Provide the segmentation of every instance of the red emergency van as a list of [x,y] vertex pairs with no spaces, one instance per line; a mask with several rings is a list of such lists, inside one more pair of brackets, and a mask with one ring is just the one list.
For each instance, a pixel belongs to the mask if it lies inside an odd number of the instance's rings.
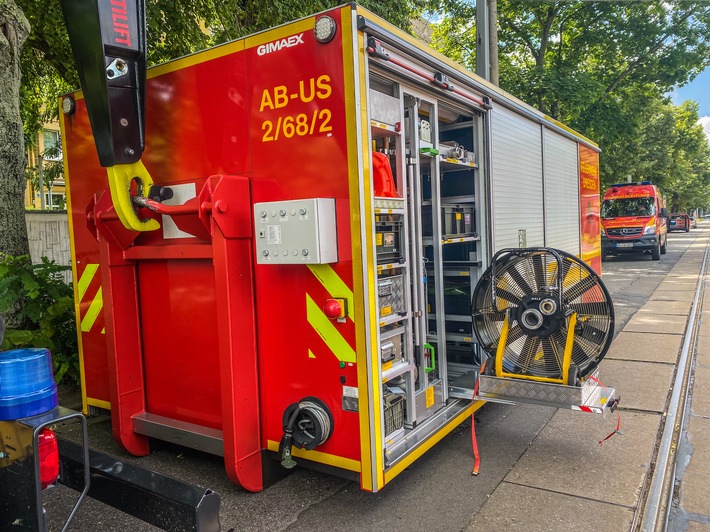
[[614,254],[640,252],[650,252],[653,260],[660,260],[660,255],[665,254],[667,247],[667,212],[663,198],[659,189],[648,180],[636,183],[613,184],[605,193],[601,210],[602,261],[607,255]]

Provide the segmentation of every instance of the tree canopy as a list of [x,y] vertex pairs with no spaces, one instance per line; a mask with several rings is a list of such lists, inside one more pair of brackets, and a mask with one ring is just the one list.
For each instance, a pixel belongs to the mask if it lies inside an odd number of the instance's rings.
[[[0,234],[0,254],[25,255],[29,253],[24,218],[24,191],[27,179],[38,180],[37,172],[32,169],[25,170],[25,145],[33,147],[44,124],[57,117],[59,95],[80,87],[59,0],[0,0],[0,29],[7,28],[11,39],[0,30],[0,86],[4,89],[0,107],[0,185],[0,211],[3,215]],[[253,0],[197,0],[189,2],[176,2],[169,0],[146,0],[148,47],[148,64],[161,63],[223,42],[315,13],[341,4],[340,0],[278,0],[270,4],[268,9]],[[401,27],[408,27],[411,12],[422,5],[424,0],[363,0],[362,4]],[[44,171],[45,182],[56,177],[56,172]],[[51,170],[61,170],[57,164]]]
[[[498,0],[500,79],[502,87],[545,113],[568,124],[601,144],[601,172],[603,184],[633,179],[651,179],[660,185],[680,208],[705,207],[708,201],[708,149],[693,120],[697,120],[697,108],[689,104],[674,106],[666,95],[675,86],[685,84],[710,64],[710,4],[704,1],[673,0],[665,2],[606,2],[534,0]],[[279,0],[266,9],[252,0],[196,0],[192,2],[146,1],[148,33],[148,63],[155,64],[332,7],[341,0]],[[57,115],[57,96],[79,85],[68,40],[58,0],[14,0],[32,26],[21,56],[22,82],[19,93],[26,142],[32,146],[43,124]],[[400,27],[408,28],[413,13],[437,13],[433,27],[433,45],[455,60],[475,70],[475,4],[473,0],[363,0],[362,4]]]
[[[705,207],[706,192],[689,195],[688,189],[707,189],[707,143],[697,136],[697,128],[687,120],[698,119],[697,108],[686,104],[675,109],[666,96],[673,87],[687,83],[710,64],[710,4],[701,1],[637,2],[609,2],[526,0],[498,0],[500,83],[503,88],[549,115],[568,124],[600,144],[602,181],[607,185],[627,178],[652,179],[677,201],[677,208]],[[437,14],[432,43],[444,53],[475,69],[475,4],[466,0],[447,0],[430,6]],[[689,146],[677,145],[693,138]],[[669,129],[652,129],[651,124]]]
[[[267,10],[262,3],[251,0],[196,0],[189,2],[176,2],[169,0],[146,0],[148,48],[148,65],[157,64],[189,54],[199,50],[343,4],[338,0],[281,0],[271,3]],[[27,143],[33,144],[43,124],[57,115],[57,100],[60,94],[80,87],[65,26],[56,22],[64,20],[59,0],[16,0],[33,28],[22,53],[22,67],[23,75],[21,93],[22,116]],[[359,3],[400,27],[408,28],[410,14],[423,4],[423,0],[366,0]]]

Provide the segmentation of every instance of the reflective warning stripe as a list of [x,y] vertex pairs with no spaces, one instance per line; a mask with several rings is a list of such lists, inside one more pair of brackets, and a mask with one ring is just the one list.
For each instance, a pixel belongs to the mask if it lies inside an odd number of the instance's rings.
[[346,298],[348,307],[348,319],[353,321],[352,317],[354,313],[354,307],[353,292],[347,285],[338,275],[329,264],[321,264],[317,265],[308,265],[308,267],[313,274],[333,298]]
[[93,326],[99,314],[103,307],[102,287],[100,287],[89,308],[86,314],[81,322],[81,328],[82,332],[89,332]]
[[313,300],[309,294],[306,294],[307,302],[307,319],[309,324],[314,328],[339,361],[356,363],[356,354],[353,349],[319,307]]
[[87,264],[77,284],[78,294],[78,299],[80,302],[83,298],[90,284],[99,268],[99,264]]

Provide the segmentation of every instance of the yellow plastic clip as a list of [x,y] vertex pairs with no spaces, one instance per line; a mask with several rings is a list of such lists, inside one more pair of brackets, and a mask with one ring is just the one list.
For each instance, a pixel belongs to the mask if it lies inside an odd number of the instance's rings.
[[153,180],[140,159],[136,162],[128,164],[118,164],[107,168],[109,187],[113,204],[120,221],[128,229],[136,231],[152,231],[161,227],[158,221],[154,219],[141,220],[137,215],[131,199],[131,186],[135,179],[145,195],[153,184]]

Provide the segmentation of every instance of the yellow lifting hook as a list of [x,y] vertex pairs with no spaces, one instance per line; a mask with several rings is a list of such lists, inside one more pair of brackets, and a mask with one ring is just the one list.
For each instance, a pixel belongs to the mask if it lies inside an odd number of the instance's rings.
[[157,220],[150,218],[142,220],[138,217],[132,201],[131,190],[132,183],[136,180],[139,187],[139,195],[145,195],[154,183],[152,178],[140,159],[139,160],[133,163],[117,164],[107,168],[109,187],[113,204],[120,221],[128,229],[138,231],[152,231],[157,229],[161,226]]

